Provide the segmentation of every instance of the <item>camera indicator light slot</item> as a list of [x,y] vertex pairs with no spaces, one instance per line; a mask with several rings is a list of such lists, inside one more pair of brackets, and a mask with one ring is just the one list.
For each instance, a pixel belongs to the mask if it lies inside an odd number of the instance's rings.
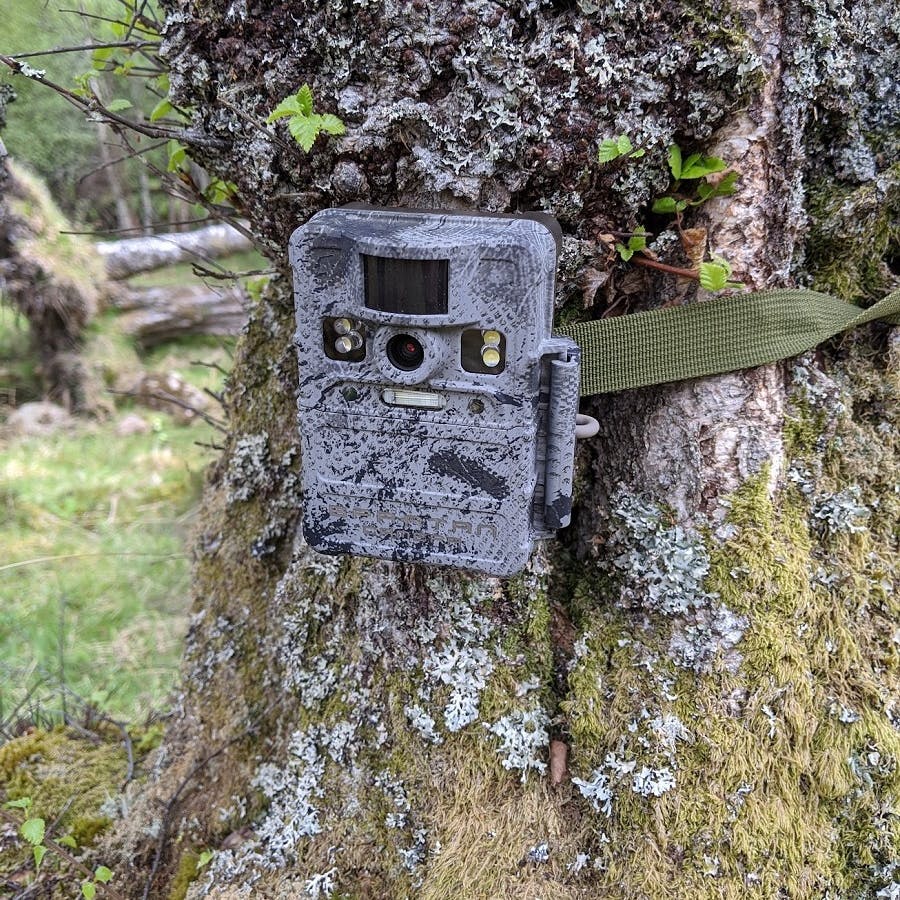
[[447,402],[446,397],[436,393],[396,388],[384,388],[381,393],[381,399],[386,405],[393,406],[431,410],[439,410],[444,408]]

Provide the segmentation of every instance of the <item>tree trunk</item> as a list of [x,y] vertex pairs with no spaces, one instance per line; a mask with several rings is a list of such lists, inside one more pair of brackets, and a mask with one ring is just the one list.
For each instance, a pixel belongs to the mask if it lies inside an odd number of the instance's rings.
[[[678,238],[649,204],[670,187],[665,147],[720,155],[741,173],[737,194],[688,211],[685,222],[754,289],[806,280],[864,300],[887,288],[897,251],[899,14],[888,0],[850,7],[799,2],[538,3],[512,0],[292,3],[169,0],[165,45],[175,102],[196,111],[194,125],[232,143],[199,160],[218,176],[235,182],[247,216],[282,272],[253,311],[241,344],[229,396],[233,434],[209,481],[197,534],[194,615],[185,650],[182,686],[153,781],[115,838],[143,896],[422,898],[870,897],[899,883],[900,735],[897,630],[897,338],[877,326],[794,363],[591,399],[583,407],[602,422],[600,435],[579,445],[575,522],[535,555],[526,574],[505,581],[422,566],[317,556],[296,529],[299,498],[292,299],[285,255],[289,233],[319,208],[355,200],[391,205],[549,211],[565,229],[558,298],[563,314],[587,316],[697,299],[692,284],[620,263],[599,236],[647,225],[661,259],[685,265]],[[346,137],[319,138],[308,156],[292,144],[283,123],[264,132],[254,125],[307,81],[319,112],[336,112],[348,124]],[[646,156],[597,165],[598,142],[625,133]],[[198,874],[195,854],[207,847],[219,852]]]

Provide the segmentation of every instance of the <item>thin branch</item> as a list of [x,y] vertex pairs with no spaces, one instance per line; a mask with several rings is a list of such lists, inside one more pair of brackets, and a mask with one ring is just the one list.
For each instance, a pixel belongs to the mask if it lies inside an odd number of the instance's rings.
[[[94,167],[81,176],[76,183],[79,186],[88,178],[107,168],[140,155],[166,146],[166,141],[161,141],[143,148],[118,157]],[[110,141],[110,146],[119,146],[111,143]],[[138,227],[142,229],[143,225]]]
[[141,557],[159,560],[168,559],[187,558],[187,554],[158,554],[123,551],[119,552],[91,552],[71,554],[52,555],[34,558],[6,564],[0,566],[0,572],[6,571],[26,566],[48,562],[93,557]]
[[228,377],[231,373],[223,367],[217,363],[197,360],[190,361],[191,365],[201,366],[217,370],[224,376]]
[[10,58],[16,60],[82,51],[90,51],[102,49],[129,48],[137,50],[147,47],[159,47],[159,41],[122,41],[120,42],[100,43],[54,48],[42,51],[33,51],[25,53],[11,54]]
[[236,280],[247,277],[256,276],[271,275],[276,274],[276,270],[272,268],[249,270],[245,270],[238,272],[222,269],[218,272],[206,268],[197,263],[192,263],[192,270],[195,275],[202,278],[208,278],[220,280]]
[[132,391],[115,390],[110,388],[106,391],[115,395],[119,395],[133,397],[145,396],[151,399],[155,399],[161,402],[171,403],[179,407],[192,412],[196,415],[221,432],[228,434],[227,423],[221,421],[188,403],[167,395],[153,393],[143,394]]
[[159,832],[154,860],[143,891],[142,900],[148,900],[157,873],[160,866],[168,835],[174,810],[182,793],[198,773],[213,760],[225,752],[236,743],[253,733],[254,728],[283,701],[279,698],[256,716],[249,720],[246,725],[240,732],[196,764],[187,774],[167,802],[162,815],[162,825]]
[[[129,23],[127,21],[90,13],[81,10],[68,8],[58,8],[57,11],[61,13],[71,13],[83,18],[96,20],[114,24],[122,25],[127,27]],[[150,34],[158,34],[158,29],[148,27],[144,25],[138,25],[140,29]]]
[[633,262],[639,265],[682,277],[699,280],[699,272],[695,270],[672,266],[649,258],[635,254],[632,258]]
[[154,138],[175,139],[183,143],[211,149],[222,150],[229,146],[229,142],[192,131],[168,129],[146,124],[125,118],[111,111],[94,98],[86,99],[46,78],[44,73],[16,60],[8,55],[0,54],[0,61],[14,72],[45,85],[82,111],[101,116],[108,121],[128,130]]
[[[131,232],[143,232],[143,226],[133,226],[114,229],[82,230],[63,230],[58,233],[62,234],[101,237],[126,233]],[[173,228],[182,226],[208,222],[210,217],[206,216],[204,217],[186,220],[180,220],[176,222],[165,223],[164,227]],[[168,234],[168,231],[161,231],[154,234]],[[174,230],[170,233],[176,233]]]

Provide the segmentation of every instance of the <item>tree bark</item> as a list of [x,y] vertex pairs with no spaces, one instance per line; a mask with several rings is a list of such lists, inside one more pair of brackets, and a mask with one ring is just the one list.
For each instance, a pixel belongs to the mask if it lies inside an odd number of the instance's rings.
[[[794,2],[576,4],[543,2],[259,3],[168,1],[165,45],[175,102],[196,109],[194,125],[232,143],[199,161],[236,184],[245,213],[281,272],[250,316],[230,389],[232,436],[208,483],[196,544],[194,615],[186,646],[182,682],[155,776],[116,841],[144,896],[238,897],[469,898],[863,897],[897,883],[898,827],[890,812],[900,797],[897,628],[897,340],[877,327],[795,363],[591,399],[584,407],[602,423],[600,435],[580,446],[574,524],[535,555],[526,574],[506,581],[420,566],[318,556],[300,538],[292,300],[285,255],[289,233],[319,208],[354,200],[393,205],[509,210],[541,208],[557,216],[565,231],[558,297],[561,313],[588,315],[704,299],[668,276],[619,264],[599,236],[647,225],[663,258],[681,264],[678,235],[648,209],[669,186],[665,147],[719,154],[742,173],[738,192],[688,215],[751,288],[808,280],[866,300],[892,283],[887,261],[897,256],[899,107],[891,88],[900,54],[900,20],[887,0],[853,8]],[[342,139],[319,139],[306,156],[283,130],[254,126],[305,81],[313,87],[317,111],[340,114],[349,128]],[[648,151],[642,159],[597,165],[598,141],[625,133]],[[193,850],[218,849],[209,866],[196,873]]]
[[252,245],[245,235],[226,224],[214,224],[189,232],[141,237],[98,243],[96,247],[105,264],[108,277],[119,280],[143,272],[150,271],[182,262],[204,263],[223,256],[251,249]]

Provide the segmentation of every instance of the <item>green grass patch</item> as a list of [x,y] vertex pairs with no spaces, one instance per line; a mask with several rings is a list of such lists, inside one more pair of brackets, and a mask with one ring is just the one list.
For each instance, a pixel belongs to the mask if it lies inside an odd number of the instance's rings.
[[117,438],[111,425],[81,425],[76,432],[39,439],[18,439],[0,447],[0,542],[5,549],[0,567],[0,720],[33,688],[42,685],[34,696],[46,715],[61,709],[61,684],[110,713],[133,719],[163,704],[174,680],[186,618],[189,577],[186,540],[211,452],[194,442],[212,439],[211,429],[201,425],[188,428],[175,427],[168,416],[149,413],[153,433]]

